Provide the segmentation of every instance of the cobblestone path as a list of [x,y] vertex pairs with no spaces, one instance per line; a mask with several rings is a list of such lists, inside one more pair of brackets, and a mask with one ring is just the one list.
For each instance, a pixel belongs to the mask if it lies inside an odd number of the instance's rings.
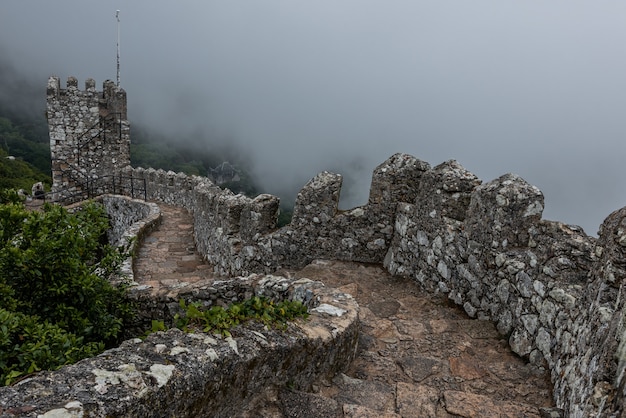
[[196,250],[192,232],[193,222],[191,215],[184,209],[165,205],[159,205],[162,216],[161,224],[146,237],[140,247],[135,263],[135,279],[139,284],[151,286],[153,294],[165,294],[173,290],[204,280],[210,280],[214,278],[211,266],[204,262]]
[[[292,275],[322,281],[355,297],[360,307],[360,318],[362,325],[358,356],[347,371],[330,382],[320,382],[316,396],[333,399],[343,417],[527,417],[553,416],[552,389],[548,373],[529,364],[511,352],[507,340],[500,336],[491,322],[471,319],[464,312],[445,297],[424,292],[410,279],[391,276],[382,266],[319,260]],[[310,395],[304,399],[320,400]]]
[[[506,339],[500,337],[490,322],[473,320],[443,297],[423,292],[410,280],[391,276],[379,265],[317,260],[300,271],[283,271],[278,273],[295,277],[305,277],[323,282],[353,295],[359,304],[362,327],[358,356],[349,369],[331,381],[315,382],[312,394],[283,390],[270,391],[251,404],[248,411],[242,411],[242,417],[282,418],[287,417],[377,417],[550,417],[559,415],[552,409],[551,386],[548,373],[525,362],[510,351]],[[155,294],[165,293],[198,281],[213,279],[212,270],[196,252],[192,236],[192,219],[185,210],[162,205],[162,224],[144,240],[136,264],[136,281],[151,285]]]

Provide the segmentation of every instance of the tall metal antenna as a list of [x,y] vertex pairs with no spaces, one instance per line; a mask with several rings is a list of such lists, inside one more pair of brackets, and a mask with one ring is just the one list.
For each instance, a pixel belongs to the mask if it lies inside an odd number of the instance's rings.
[[120,10],[116,10],[117,30],[117,85],[119,88],[120,84],[120,17],[119,19]]

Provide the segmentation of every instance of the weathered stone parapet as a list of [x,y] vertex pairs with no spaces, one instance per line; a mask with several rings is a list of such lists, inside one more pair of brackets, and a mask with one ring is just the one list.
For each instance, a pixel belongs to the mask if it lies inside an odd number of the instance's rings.
[[[463,221],[467,213],[473,191],[481,184],[481,180],[461,166],[457,161],[449,160],[424,173],[418,185],[418,192],[415,202],[421,214],[434,222],[448,218]],[[434,223],[433,228],[439,227],[439,223]]]
[[622,208],[608,216],[601,226],[596,248],[597,261],[593,265],[590,274],[590,281],[586,283],[584,291],[579,299],[579,308],[581,313],[576,319],[571,337],[575,342],[575,349],[563,350],[553,372],[562,378],[555,381],[555,391],[560,394],[572,417],[603,416],[622,416],[626,410],[626,383],[624,379],[626,367],[626,331],[625,323],[626,313],[626,296],[624,286],[626,278],[626,208]]
[[311,314],[308,319],[289,323],[286,330],[268,329],[259,324],[252,323],[232,329],[232,339],[203,333],[187,334],[175,329],[150,335],[144,340],[130,339],[119,347],[53,372],[40,373],[13,386],[0,388],[0,417],[160,417],[164,416],[195,417],[201,416],[230,417],[239,415],[247,406],[251,398],[272,386],[309,390],[312,383],[320,377],[330,378],[347,367],[354,357],[358,333],[358,308],[352,297],[314,282],[304,280],[294,281],[273,276],[256,278],[256,288],[250,287],[249,292],[271,295],[286,293],[309,304]]
[[280,200],[275,196],[268,194],[262,194],[247,202],[241,214],[240,223],[240,233],[244,242],[251,242],[258,239],[262,236],[276,230],[279,211]]
[[325,225],[337,215],[342,183],[342,175],[325,172],[319,174],[309,181],[298,194],[295,203],[293,214],[292,224],[296,227],[303,225]]
[[544,205],[543,195],[539,189],[529,184],[519,177],[512,174],[506,174],[493,181],[478,187],[472,195],[469,210],[469,215],[465,222],[468,233],[468,238],[480,244],[494,248],[521,247],[527,246],[530,238],[530,229],[538,223],[542,216]]
[[[415,204],[399,203],[395,224],[395,234],[384,264],[392,273],[413,278],[432,291],[445,293],[472,317],[494,321],[500,333],[508,336],[512,350],[536,364],[542,364],[551,371],[556,404],[572,417],[617,416],[621,413],[626,393],[623,375],[626,368],[624,335],[625,299],[622,281],[626,276],[626,208],[612,214],[603,224],[598,240],[588,236],[578,227],[540,219],[544,198],[537,189],[515,175],[506,175],[487,184],[468,189],[471,200],[464,217],[447,217],[456,210],[458,200],[438,199],[437,187],[424,187]],[[429,171],[422,179],[441,177]]]
[[110,228],[108,231],[108,240],[111,245],[123,248],[127,250],[129,255],[123,262],[120,273],[119,280],[129,284],[134,282],[133,258],[146,235],[160,224],[161,220],[161,214],[160,210],[156,204],[117,195],[102,195],[97,200],[101,202],[104,206],[110,221]]
[[[253,199],[221,189],[205,178],[160,170],[133,168],[122,170],[127,182],[146,182],[146,199],[186,207],[193,214],[195,240],[199,251],[215,268],[215,272],[222,275],[243,275],[255,272],[271,272],[283,267],[302,267],[314,259],[327,258],[367,262],[382,262],[393,234],[393,221],[398,201],[416,197],[405,186],[416,182],[428,165],[410,156],[397,154],[378,167],[374,175],[374,196],[385,197],[388,201],[372,197],[370,204],[347,211],[338,211],[338,205],[342,179],[338,174],[322,173],[306,184],[298,195],[291,224],[276,230],[279,199],[270,195],[261,195]],[[388,187],[384,185],[384,179],[403,182],[403,187]],[[129,191],[128,184],[122,188]]]

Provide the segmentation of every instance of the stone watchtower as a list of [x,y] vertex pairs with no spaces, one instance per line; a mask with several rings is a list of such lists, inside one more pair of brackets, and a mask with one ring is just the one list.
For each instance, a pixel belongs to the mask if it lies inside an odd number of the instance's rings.
[[103,92],[97,92],[94,79],[86,79],[84,90],[79,90],[77,78],[68,77],[66,89],[61,89],[59,77],[50,77],[47,86],[47,115],[49,128],[53,183],[52,188],[54,200],[77,201],[105,191],[110,184],[115,184],[115,176],[122,169],[130,165],[130,130],[127,118],[127,103],[126,92],[112,81],[108,80],[103,83]]

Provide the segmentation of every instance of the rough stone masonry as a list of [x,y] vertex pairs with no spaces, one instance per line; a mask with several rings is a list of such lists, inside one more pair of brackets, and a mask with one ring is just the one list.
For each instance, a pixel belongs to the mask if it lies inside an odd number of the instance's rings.
[[108,179],[120,168],[130,164],[130,128],[127,119],[126,92],[109,79],[104,83],[102,92],[97,91],[94,79],[87,79],[84,90],[79,89],[77,79],[69,76],[66,89],[61,89],[59,77],[49,77],[47,88],[47,115],[49,127],[53,182],[52,191],[56,200],[76,201],[86,194],[96,195],[102,192],[98,187],[102,179]]
[[[395,154],[374,170],[368,204],[346,211],[337,210],[342,180],[340,175],[326,172],[318,174],[298,193],[291,225],[277,229],[278,198],[267,194],[249,198],[219,188],[206,178],[118,164],[113,171],[123,177],[145,180],[147,200],[184,206],[193,214],[195,239],[198,249],[220,274],[237,275],[272,272],[282,267],[301,267],[316,258],[381,263],[393,274],[410,277],[431,291],[444,293],[472,317],[494,321],[500,333],[507,336],[513,350],[533,363],[545,365],[551,371],[555,402],[569,417],[618,416],[624,413],[626,354],[624,290],[626,275],[626,207],[609,214],[600,229],[598,239],[588,236],[579,227],[542,219],[544,203],[542,192],[516,175],[506,174],[486,184],[453,160],[434,166],[407,154]],[[60,119],[50,119],[50,131],[59,131]]]
[[275,229],[278,199],[267,194],[251,199],[217,188],[205,179],[160,171],[128,168],[125,173],[147,179],[149,199],[170,203],[179,202],[194,214],[197,246],[220,274],[233,274],[274,271],[282,267],[300,267],[315,259],[323,258],[365,262],[383,263],[391,273],[413,278],[432,291],[445,293],[472,317],[493,320],[516,353],[550,369],[554,386],[554,402],[570,416],[612,416],[622,412],[624,400],[623,286],[626,243],[626,208],[615,212],[603,222],[598,239],[587,236],[581,228],[541,219],[544,204],[542,192],[517,176],[508,173],[486,184],[453,160],[434,167],[409,155],[397,153],[374,170],[369,204],[346,211],[337,210],[342,176],[330,173],[321,173],[309,182],[298,195],[291,225]]

